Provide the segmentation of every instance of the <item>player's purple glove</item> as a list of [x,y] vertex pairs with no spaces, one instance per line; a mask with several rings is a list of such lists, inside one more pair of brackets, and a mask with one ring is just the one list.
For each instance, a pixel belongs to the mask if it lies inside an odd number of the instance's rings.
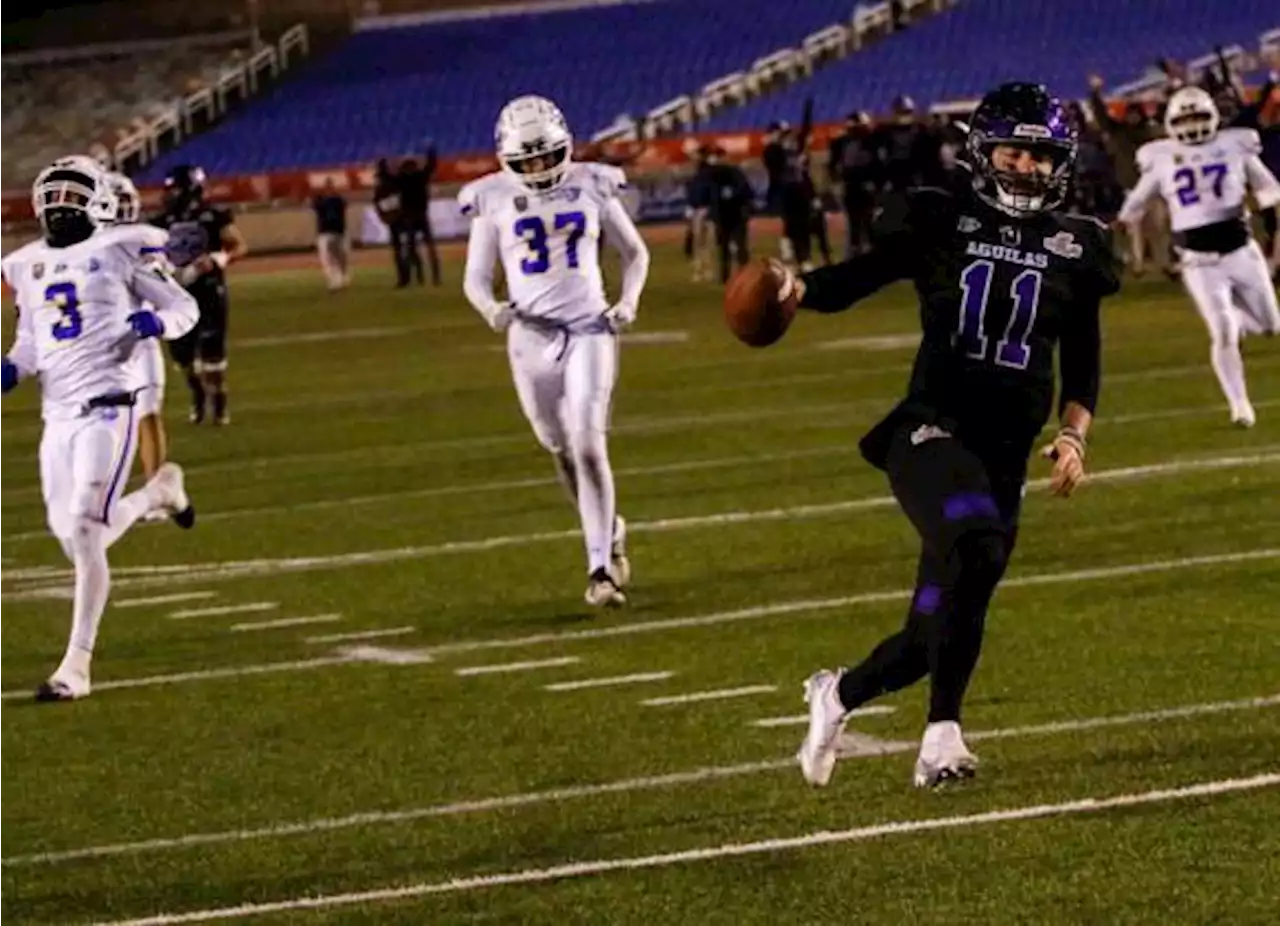
[[5,357],[2,362],[3,373],[2,378],[2,389],[3,393],[7,393],[17,385],[19,378],[17,367],[9,358]]
[[131,314],[128,318],[128,322],[137,336],[142,339],[158,337],[162,335],[164,330],[164,324],[158,315],[152,311],[142,310]]

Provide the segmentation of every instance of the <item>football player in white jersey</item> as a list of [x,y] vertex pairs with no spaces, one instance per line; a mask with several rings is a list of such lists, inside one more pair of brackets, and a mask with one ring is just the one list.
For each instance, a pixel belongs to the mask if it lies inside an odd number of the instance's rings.
[[57,160],[36,178],[32,202],[45,236],[5,256],[0,268],[16,296],[18,319],[15,341],[3,359],[3,392],[9,392],[22,378],[39,377],[44,431],[38,453],[48,525],[75,568],[71,637],[61,664],[35,694],[39,701],[69,700],[89,695],[91,657],[111,584],[106,549],[146,512],[159,506],[175,513],[188,507],[181,468],[165,463],[141,490],[122,496],[137,441],[132,372],[126,362],[137,338],[178,337],[193,327],[198,316],[195,301],[149,253],[150,242],[135,226],[103,227],[114,218],[117,206],[106,175],[92,158],[74,157]]
[[[561,481],[579,512],[587,553],[589,582],[585,600],[594,607],[625,604],[623,589],[631,577],[625,550],[625,521],[615,511],[615,489],[606,445],[612,393],[617,374],[619,331],[634,321],[649,267],[649,251],[618,196],[626,181],[620,168],[571,160],[573,139],[557,105],[536,95],[513,99],[501,111],[496,128],[497,155],[502,169],[466,185],[458,195],[464,213],[472,218],[464,283],[466,298],[496,331],[507,331],[509,359],[519,401],[539,443],[552,454]],[[598,249],[603,234],[622,257],[621,295],[611,306],[605,296]],[[508,301],[494,297],[493,266],[500,259],[504,271]]]
[[[1251,234],[1246,194],[1251,191],[1259,209],[1272,210],[1280,203],[1280,183],[1260,160],[1261,141],[1255,130],[1240,128],[1219,129],[1220,117],[1211,95],[1198,87],[1186,87],[1173,94],[1167,106],[1165,124],[1169,137],[1147,143],[1136,152],[1142,177],[1123,203],[1119,220],[1131,226],[1138,224],[1149,201],[1158,194],[1167,202],[1183,280],[1211,336],[1211,364],[1229,404],[1232,422],[1245,428],[1255,424],[1255,411],[1248,398],[1240,346],[1242,332],[1280,334],[1280,310],[1267,259]],[[1280,242],[1278,238],[1271,263],[1280,262]],[[1140,255],[1134,254],[1135,264],[1140,266]]]
[[[165,385],[165,357],[159,338],[138,339],[130,362],[134,377],[132,389],[136,397],[134,408],[138,423],[138,454],[144,478],[149,481],[167,459],[167,437],[162,414]],[[166,230],[147,224],[138,224],[141,216],[141,198],[132,180],[122,173],[109,173],[108,180],[117,203],[117,212],[111,223],[115,226],[132,225],[143,242],[143,252],[158,262],[166,263],[165,250],[169,235]],[[194,508],[173,514],[173,520],[183,528],[194,526]],[[154,509],[145,516],[145,520],[162,520],[171,517],[164,509]]]

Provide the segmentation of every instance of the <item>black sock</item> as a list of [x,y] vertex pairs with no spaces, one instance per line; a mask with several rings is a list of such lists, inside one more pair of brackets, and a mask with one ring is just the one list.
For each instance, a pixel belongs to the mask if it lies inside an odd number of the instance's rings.
[[219,390],[213,393],[213,400],[214,414],[216,418],[221,418],[226,415],[227,401],[227,393],[223,390]]
[[191,395],[192,407],[197,414],[202,416],[204,412],[206,399],[206,394],[203,382],[200,376],[193,372],[189,371],[185,374]]
[[842,675],[838,687],[839,697],[846,710],[851,710],[881,695],[907,687],[925,676],[929,669],[925,639],[928,627],[936,618],[935,610],[941,603],[937,586],[925,586],[917,593],[903,630],[882,641],[862,662]]
[[995,532],[962,538],[956,550],[960,565],[958,578],[953,591],[951,606],[938,615],[943,618],[931,624],[926,639],[927,660],[931,683],[929,722],[959,721],[962,702],[981,650],[986,613],[997,583],[1002,575],[1007,554],[1006,537]]

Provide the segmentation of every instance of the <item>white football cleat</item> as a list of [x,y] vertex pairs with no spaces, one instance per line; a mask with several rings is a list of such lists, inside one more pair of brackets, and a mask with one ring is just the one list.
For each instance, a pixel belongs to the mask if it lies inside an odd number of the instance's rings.
[[40,702],[70,701],[87,697],[90,693],[90,682],[88,674],[61,668],[38,687],[35,693],[35,701]]
[[1232,411],[1232,424],[1238,427],[1247,429],[1255,426],[1256,422],[1256,413],[1251,403],[1246,402]]
[[979,760],[968,749],[963,740],[960,725],[953,721],[929,723],[924,734],[914,773],[914,785],[920,788],[933,788],[946,782],[974,777]]
[[613,539],[611,547],[611,572],[614,582],[619,589],[627,587],[631,580],[631,565],[626,552],[626,521],[620,516],[616,516],[614,522]]
[[848,713],[839,699],[838,684],[843,671],[821,670],[809,678],[804,685],[804,697],[809,707],[809,730],[797,754],[803,776],[812,786],[821,787],[828,785],[835,769],[839,741]]
[[589,580],[589,584],[584,596],[586,603],[594,607],[619,607],[626,604],[626,598],[616,582],[606,569],[601,568],[592,573]]
[[185,480],[182,468],[177,463],[167,462],[160,466],[147,486],[155,502],[155,508],[162,510],[171,517],[180,526],[186,529],[194,525],[195,513],[185,489]]

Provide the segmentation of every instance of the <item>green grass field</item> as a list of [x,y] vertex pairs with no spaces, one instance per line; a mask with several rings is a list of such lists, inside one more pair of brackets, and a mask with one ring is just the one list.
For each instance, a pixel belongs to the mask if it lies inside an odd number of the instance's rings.
[[[363,269],[352,292],[328,298],[315,271],[234,276],[231,428],[187,426],[182,383],[170,382],[170,441],[202,516],[196,531],[142,525],[112,550],[115,585],[100,637],[91,699],[37,708],[28,695],[60,659],[69,622],[68,568],[44,527],[37,472],[38,391],[28,385],[5,399],[3,421],[3,912],[6,923],[190,922],[243,917],[255,923],[540,924],[1273,924],[1280,896],[1280,342],[1248,341],[1246,358],[1259,427],[1233,430],[1207,363],[1206,333],[1177,286],[1136,281],[1106,307],[1104,398],[1089,457],[1095,480],[1067,503],[1032,485],[1010,579],[997,596],[965,720],[983,768],[972,785],[942,793],[916,793],[909,778],[924,711],[923,688],[903,692],[850,723],[849,754],[827,791],[807,789],[791,759],[802,734],[801,682],[814,668],[852,663],[903,619],[917,542],[855,442],[903,389],[917,315],[908,289],[896,289],[841,317],[803,317],[776,348],[745,349],[722,328],[718,286],[691,286],[676,250],[659,246],[636,335],[624,348],[611,447],[636,575],[626,611],[589,614],[576,520],[518,411],[500,342],[462,302],[456,262],[444,290],[391,291],[388,268]],[[705,691],[723,698],[644,703]],[[595,688],[563,683],[636,677]]]

